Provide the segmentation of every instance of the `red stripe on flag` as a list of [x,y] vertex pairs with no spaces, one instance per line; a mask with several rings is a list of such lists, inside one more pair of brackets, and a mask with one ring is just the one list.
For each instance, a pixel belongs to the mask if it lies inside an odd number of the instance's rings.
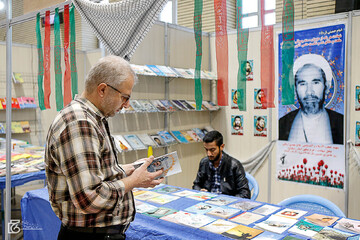
[[50,100],[49,100],[51,92],[50,79],[50,66],[51,62],[50,57],[50,11],[46,11],[45,18],[45,27],[44,48],[44,97],[44,104],[46,109],[50,109]]
[[64,106],[68,105],[71,101],[72,100],[71,87],[71,71],[70,66],[68,49],[69,45],[69,5],[65,5],[64,8],[64,58],[65,65],[64,80]]

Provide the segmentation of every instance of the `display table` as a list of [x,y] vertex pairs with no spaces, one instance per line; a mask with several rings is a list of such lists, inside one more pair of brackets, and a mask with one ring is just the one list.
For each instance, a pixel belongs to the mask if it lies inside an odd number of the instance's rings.
[[[56,239],[60,228],[61,222],[54,213],[51,208],[48,199],[48,192],[46,188],[36,190],[27,192],[21,201],[22,214],[23,222],[28,224],[23,226],[24,234],[24,240],[31,240],[29,239],[39,240],[43,239],[45,240]],[[203,239],[230,239],[222,235],[186,226],[181,225],[163,220],[137,213],[134,221],[131,223],[129,228],[126,233],[127,239],[132,239],[151,240],[155,239],[168,240],[183,240],[194,239],[198,240]],[[199,201],[184,197],[178,199],[169,203],[160,205],[160,204],[151,203],[152,205],[165,207],[179,210],[183,210],[200,202]],[[285,232],[281,235],[285,237],[286,235],[295,236],[286,232]],[[305,237],[296,236],[297,238],[304,239],[308,239]],[[310,211],[307,215],[314,213]],[[32,225],[32,229],[27,227]],[[255,226],[252,223],[250,227]]]

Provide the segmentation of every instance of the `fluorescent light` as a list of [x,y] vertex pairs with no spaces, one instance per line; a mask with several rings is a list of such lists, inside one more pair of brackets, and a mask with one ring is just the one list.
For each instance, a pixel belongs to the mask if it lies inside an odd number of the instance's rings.
[[4,1],[0,1],[0,10],[4,9],[5,6],[3,2]]

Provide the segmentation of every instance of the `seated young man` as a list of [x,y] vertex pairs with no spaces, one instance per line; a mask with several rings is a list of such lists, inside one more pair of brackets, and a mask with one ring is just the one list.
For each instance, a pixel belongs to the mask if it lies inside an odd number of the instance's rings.
[[198,173],[193,185],[193,189],[230,195],[238,197],[250,199],[251,195],[244,169],[241,163],[236,159],[223,152],[224,145],[223,141],[223,137],[221,133],[217,131],[209,131],[203,139],[203,142],[207,157],[204,157],[200,162]]

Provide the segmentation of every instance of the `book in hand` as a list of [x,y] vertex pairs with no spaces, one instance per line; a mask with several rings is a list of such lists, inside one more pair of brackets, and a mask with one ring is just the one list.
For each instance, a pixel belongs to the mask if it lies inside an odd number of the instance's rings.
[[303,220],[300,220],[292,227],[288,230],[288,232],[296,234],[301,235],[308,237],[312,237],[323,229],[324,228]]
[[305,216],[305,219],[317,225],[324,227],[332,225],[333,223],[339,219],[339,218],[334,216],[330,216],[318,214],[313,214],[309,216]]
[[235,227],[221,234],[230,238],[237,239],[251,239],[255,237],[263,232],[262,230],[251,228],[243,225],[239,225]]
[[[169,176],[182,172],[179,159],[176,151],[171,153],[170,153],[154,158],[154,159],[147,169],[150,172],[155,172],[161,169],[163,170],[163,172],[158,178]],[[135,168],[136,168],[140,166],[145,162],[137,162],[133,164]]]
[[200,229],[211,232],[215,233],[220,234],[233,228],[239,225],[222,219],[220,219],[216,220],[216,221],[209,224],[205,226],[200,228]]

